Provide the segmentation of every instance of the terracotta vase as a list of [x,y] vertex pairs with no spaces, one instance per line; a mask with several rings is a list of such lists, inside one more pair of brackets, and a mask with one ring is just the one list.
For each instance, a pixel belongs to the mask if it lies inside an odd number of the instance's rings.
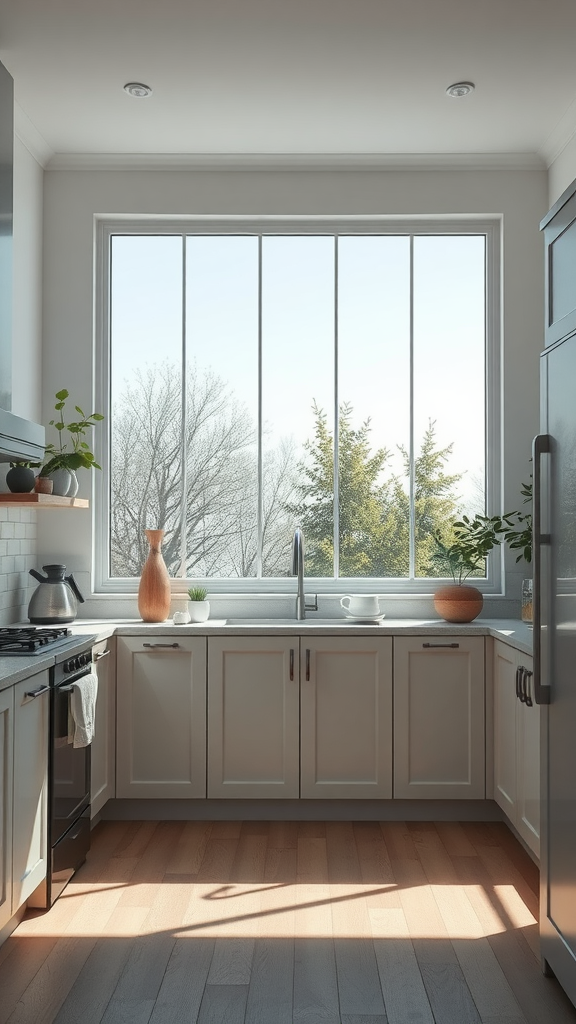
[[434,608],[446,621],[456,623],[465,623],[470,622],[478,616],[482,610],[483,604],[483,598],[481,592],[475,587],[465,584],[441,586],[434,594]]
[[149,530],[144,531],[151,547],[145,564],[142,571],[138,593],[138,610],[144,622],[164,622],[168,617],[171,599],[170,580],[168,573],[161,551],[161,545],[164,534],[163,530]]

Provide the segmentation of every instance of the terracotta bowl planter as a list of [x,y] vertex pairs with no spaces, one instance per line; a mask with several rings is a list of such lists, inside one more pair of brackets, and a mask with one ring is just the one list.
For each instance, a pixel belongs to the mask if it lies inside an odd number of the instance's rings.
[[481,592],[475,587],[466,584],[441,586],[434,594],[434,608],[447,622],[462,623],[471,622],[481,613],[483,605],[483,598]]

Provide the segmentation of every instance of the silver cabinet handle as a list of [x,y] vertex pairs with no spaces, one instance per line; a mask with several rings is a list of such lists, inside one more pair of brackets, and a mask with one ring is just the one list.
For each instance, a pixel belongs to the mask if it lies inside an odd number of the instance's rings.
[[459,648],[459,643],[427,643],[429,642],[421,644],[423,648]]
[[110,654],[110,649],[106,649],[104,652],[100,652],[95,655],[94,661],[98,661],[104,658]]
[[51,687],[48,685],[43,685],[34,690],[25,692],[25,697],[32,699],[34,699],[49,691]]
[[305,677],[306,681],[310,681],[310,661],[311,653],[310,649],[306,649],[305,660]]
[[163,648],[168,648],[172,649],[179,648],[180,645],[177,642],[169,644],[165,643],[149,643],[145,642],[142,647],[151,648],[156,648],[154,649]]
[[294,649],[290,649],[289,656],[289,677],[290,681],[294,681]]
[[537,704],[550,704],[550,686],[541,684],[541,638],[540,634],[541,618],[541,544],[550,542],[550,537],[541,533],[541,455],[551,452],[551,437],[547,433],[534,437],[532,449],[533,463],[533,517],[532,524],[533,546],[533,665],[534,697]]

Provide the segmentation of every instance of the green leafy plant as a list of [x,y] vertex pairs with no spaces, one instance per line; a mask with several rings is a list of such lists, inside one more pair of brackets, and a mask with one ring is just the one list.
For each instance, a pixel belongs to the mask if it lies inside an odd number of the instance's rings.
[[39,462],[34,462],[18,460],[16,461],[10,462],[10,468],[25,468],[30,469],[39,468],[42,464]]
[[188,593],[190,601],[201,602],[205,601],[207,598],[207,589],[200,587],[197,587],[188,589]]
[[[85,439],[86,431],[104,419],[103,415],[95,412],[87,415],[77,404],[74,408],[79,417],[76,421],[65,423],[64,416],[66,401],[69,397],[69,390],[63,389],[55,394],[56,401],[55,409],[59,414],[59,418],[49,421],[49,425],[54,427],[58,434],[58,447],[51,443],[46,446],[45,461],[40,476],[47,476],[56,469],[63,468],[74,470],[81,468],[92,468],[101,469]],[[64,440],[66,432],[70,435],[71,450]]]
[[441,569],[447,570],[446,575],[451,575],[456,584],[462,584],[470,575],[484,570],[486,557],[492,549],[500,544],[507,531],[513,530],[515,513],[508,513],[503,516],[486,517],[477,513],[471,520],[467,515],[452,524],[452,535],[448,538],[437,532],[434,536],[437,548],[431,559]]
[[[510,516],[516,521],[503,532],[504,539],[510,548],[519,552],[516,558],[516,563],[523,559],[528,563],[532,562],[532,513],[515,512]],[[528,483],[521,483],[521,493],[524,498],[523,504],[528,504],[532,502],[533,493],[532,476]]]

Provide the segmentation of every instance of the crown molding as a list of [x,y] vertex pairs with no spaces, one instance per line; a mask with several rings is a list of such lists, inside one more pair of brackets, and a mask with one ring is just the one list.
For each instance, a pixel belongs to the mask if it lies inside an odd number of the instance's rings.
[[54,155],[54,151],[38,131],[32,122],[24,112],[17,102],[14,103],[14,128],[15,134],[37,162],[44,168]]
[[570,105],[567,110],[554,129],[540,148],[539,152],[548,169],[560,155],[576,134],[576,97]]
[[542,155],[537,153],[411,154],[151,154],[101,154],[55,153],[47,163],[46,169],[50,171],[297,171],[325,171],[448,170],[545,170],[546,166]]

